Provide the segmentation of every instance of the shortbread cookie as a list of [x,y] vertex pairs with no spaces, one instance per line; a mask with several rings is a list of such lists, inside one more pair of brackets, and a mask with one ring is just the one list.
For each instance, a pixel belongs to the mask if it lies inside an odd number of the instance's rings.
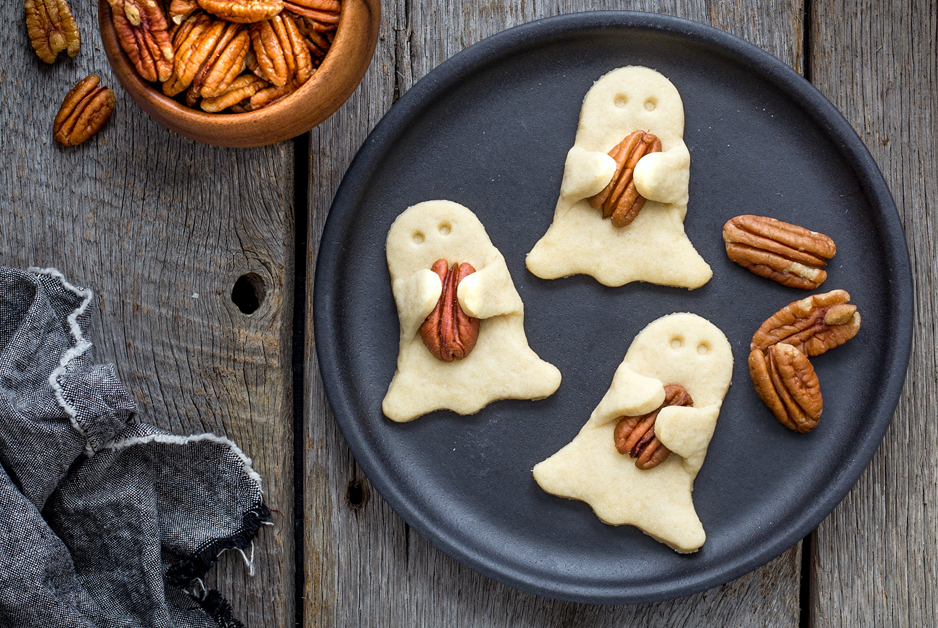
[[[540,359],[528,345],[523,326],[523,303],[515,288],[504,259],[491,242],[478,218],[468,208],[446,200],[422,202],[404,211],[391,226],[386,243],[387,260],[400,322],[400,344],[397,369],[382,405],[386,417],[404,423],[436,409],[449,409],[461,414],[473,414],[496,399],[538,399],[551,395],[558,388],[562,376],[556,367]],[[443,288],[447,267],[469,264],[473,271],[460,280],[450,296],[449,314],[439,316],[438,305],[445,296]],[[441,348],[440,334],[452,336],[462,333],[465,337],[452,339]],[[441,331],[446,324],[463,332]],[[430,269],[441,260],[442,273]],[[473,331],[468,319],[480,319]],[[433,312],[437,322],[426,320]],[[457,314],[462,322],[453,322]]]
[[[574,146],[567,155],[564,174],[552,225],[527,256],[526,265],[531,272],[545,280],[586,273],[607,286],[620,286],[635,280],[688,288],[699,288],[711,278],[712,270],[695,249],[684,232],[683,221],[687,210],[690,155],[683,141],[684,114],[682,101],[674,85],[658,72],[644,67],[630,66],[609,72],[593,85],[584,99]],[[645,155],[634,165],[632,194],[645,198],[644,204],[627,226],[616,227],[613,220],[603,218],[603,210],[594,208],[588,199],[606,192],[614,176],[618,179],[622,171],[609,153],[637,130],[652,134],[660,144],[660,151]],[[630,193],[618,190],[609,197]]]
[[[732,374],[733,358],[730,345],[725,336],[716,326],[695,314],[678,313],[666,316],[651,323],[636,337],[615,374],[611,387],[574,440],[552,456],[534,467],[534,478],[543,489],[551,494],[587,502],[602,521],[613,525],[631,524],[681,553],[696,551],[705,541],[705,532],[695,510],[691,496],[694,480],[703,463]],[[680,385],[694,402],[690,407],[673,405],[662,408],[654,421],[653,434],[671,453],[659,464],[647,470],[638,469],[635,458],[618,452],[615,441],[615,430],[622,417],[636,417],[654,412],[665,401],[665,386]]]

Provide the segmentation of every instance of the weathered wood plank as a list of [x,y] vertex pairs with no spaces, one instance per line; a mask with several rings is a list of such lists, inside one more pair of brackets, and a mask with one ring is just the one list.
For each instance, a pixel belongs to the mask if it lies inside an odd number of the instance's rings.
[[[255,577],[251,578],[239,553],[224,555],[214,581],[248,628],[294,625],[292,414],[290,344],[293,279],[293,151],[290,143],[259,150],[216,149],[181,138],[150,120],[120,88],[110,71],[97,34],[96,3],[71,1],[83,40],[81,55],[46,67],[32,52],[26,33],[22,2],[3,2],[0,12],[5,27],[0,32],[0,120],[4,130],[0,137],[0,263],[11,266],[56,266],[73,282],[95,289],[100,312],[95,335],[97,360],[114,362],[125,384],[136,396],[142,419],[178,433],[213,432],[231,437],[251,456],[264,479],[267,499],[278,525],[262,530],[255,551]],[[85,145],[65,150],[52,142],[51,122],[68,89],[88,73],[98,73],[117,93],[117,109],[106,129]],[[232,288],[239,275],[254,271],[264,282],[267,294],[259,310],[251,316],[243,315],[231,300]]]
[[911,627],[933,625],[938,614],[938,558],[934,551],[938,541],[938,435],[934,427],[935,408],[938,404],[938,367],[935,360],[938,274],[934,262],[938,249],[938,225],[930,212],[938,195],[938,48],[938,5],[934,0],[894,3],[868,1],[846,2],[826,0],[811,3],[809,45],[812,82],[840,109],[866,143],[883,172],[898,206],[910,250],[916,290],[913,350],[904,395],[882,446],[855,488],[814,533],[810,560],[814,583],[811,596],[812,626],[882,626]]
[[469,45],[506,28],[541,17],[592,9],[627,9],[663,12],[709,23],[750,40],[801,70],[801,2],[725,3],[663,1],[629,2],[565,0],[525,2],[457,1],[416,2],[399,0],[383,4],[382,30],[375,61],[360,88],[343,109],[311,133],[309,202],[310,206],[307,318],[306,474],[305,479],[306,627],[359,626],[651,626],[680,625],[797,626],[799,618],[800,544],[765,567],[722,587],[671,602],[633,606],[595,606],[560,602],[516,591],[477,574],[445,555],[407,527],[381,498],[375,495],[345,445],[330,413],[318,374],[312,331],[312,282],[318,242],[333,195],[357,148],[394,100],[438,64]]

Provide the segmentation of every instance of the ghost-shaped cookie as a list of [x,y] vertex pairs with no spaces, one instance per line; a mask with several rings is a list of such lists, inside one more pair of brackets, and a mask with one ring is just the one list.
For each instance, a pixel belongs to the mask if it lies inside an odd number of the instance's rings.
[[[481,222],[468,208],[450,201],[437,200],[419,203],[405,210],[390,227],[386,244],[387,261],[400,322],[400,344],[396,371],[382,405],[385,415],[395,422],[407,422],[436,409],[449,409],[461,414],[473,414],[496,399],[538,399],[550,396],[559,386],[562,376],[557,368],[539,358],[528,344],[524,330],[524,308],[502,255],[491,242]],[[452,264],[470,263],[476,271],[459,281],[456,297],[465,314],[481,320],[476,345],[463,359],[445,362],[433,356],[420,335],[420,327],[440,299],[443,281],[430,267],[441,258]]]
[[[661,74],[649,68],[630,66],[611,71],[594,84],[584,99],[574,145],[567,155],[560,193],[551,226],[526,257],[526,265],[531,272],[546,280],[577,274],[591,275],[605,286],[620,286],[636,280],[691,289],[703,286],[713,273],[694,248],[684,231],[683,221],[687,211],[690,156],[683,139],[684,117],[682,100],[675,86]],[[616,173],[616,163],[608,153],[629,135],[639,130],[654,134],[661,141],[661,151],[645,155],[634,167],[633,179],[637,192],[647,200],[635,219],[628,226],[616,227],[586,200],[604,190]]]
[[[692,502],[693,483],[703,463],[732,374],[733,359],[730,345],[725,336],[715,325],[695,314],[677,313],[660,318],[648,325],[634,340],[615,374],[610,388],[577,436],[557,453],[533,467],[534,478],[545,491],[558,496],[587,502],[602,521],[615,525],[631,524],[681,553],[696,551],[704,543],[705,533]],[[665,397],[664,386],[682,385],[693,400],[693,407],[668,406],[660,410],[654,425],[654,434],[671,452],[661,464],[645,471],[637,468],[634,459],[618,452],[614,440],[614,431],[620,417],[645,415],[661,406]]]

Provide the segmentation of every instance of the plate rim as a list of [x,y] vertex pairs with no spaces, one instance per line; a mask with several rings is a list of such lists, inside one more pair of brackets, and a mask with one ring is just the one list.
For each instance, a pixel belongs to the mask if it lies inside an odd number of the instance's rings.
[[[911,352],[914,321],[914,287],[908,248],[899,214],[883,175],[864,142],[840,112],[817,88],[780,60],[755,45],[714,27],[675,16],[629,11],[594,11],[564,14],[532,21],[498,32],[457,53],[432,70],[391,106],[367,137],[348,168],[334,197],[319,244],[313,291],[313,314],[315,345],[323,387],[343,438],[365,475],[393,510],[409,525],[440,550],[479,573],[517,589],[560,600],[595,604],[656,602],[696,593],[725,583],[762,566],[797,543],[819,525],[845,497],[869,465],[895,415],[906,378]],[[360,446],[356,438],[360,433],[349,402],[348,385],[339,375],[335,328],[327,314],[335,309],[330,280],[336,273],[343,234],[356,215],[356,211],[333,212],[355,196],[366,174],[379,163],[390,141],[447,89],[485,65],[539,42],[598,28],[652,30],[685,37],[698,44],[721,50],[725,55],[780,90],[834,141],[886,228],[883,239],[894,244],[885,255],[894,280],[891,295],[897,322],[882,393],[883,408],[890,410],[889,419],[876,426],[857,448],[857,456],[820,490],[818,499],[803,510],[797,521],[754,552],[697,575],[672,580],[669,585],[611,590],[605,586],[559,584],[556,580],[530,576],[495,561],[456,540],[437,525],[408,507],[408,498],[387,475],[369,448]]]

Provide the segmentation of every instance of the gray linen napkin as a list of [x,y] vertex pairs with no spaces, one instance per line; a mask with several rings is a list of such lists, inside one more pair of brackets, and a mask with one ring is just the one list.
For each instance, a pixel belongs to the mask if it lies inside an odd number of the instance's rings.
[[215,591],[206,591],[201,579],[223,550],[251,548],[254,535],[271,516],[263,501],[260,479],[248,459],[232,441],[210,434],[181,437],[136,421],[135,404],[110,365],[92,363],[88,337],[93,294],[70,284],[55,269],[23,271],[0,268],[0,627],[11,628],[240,628],[227,602]]

